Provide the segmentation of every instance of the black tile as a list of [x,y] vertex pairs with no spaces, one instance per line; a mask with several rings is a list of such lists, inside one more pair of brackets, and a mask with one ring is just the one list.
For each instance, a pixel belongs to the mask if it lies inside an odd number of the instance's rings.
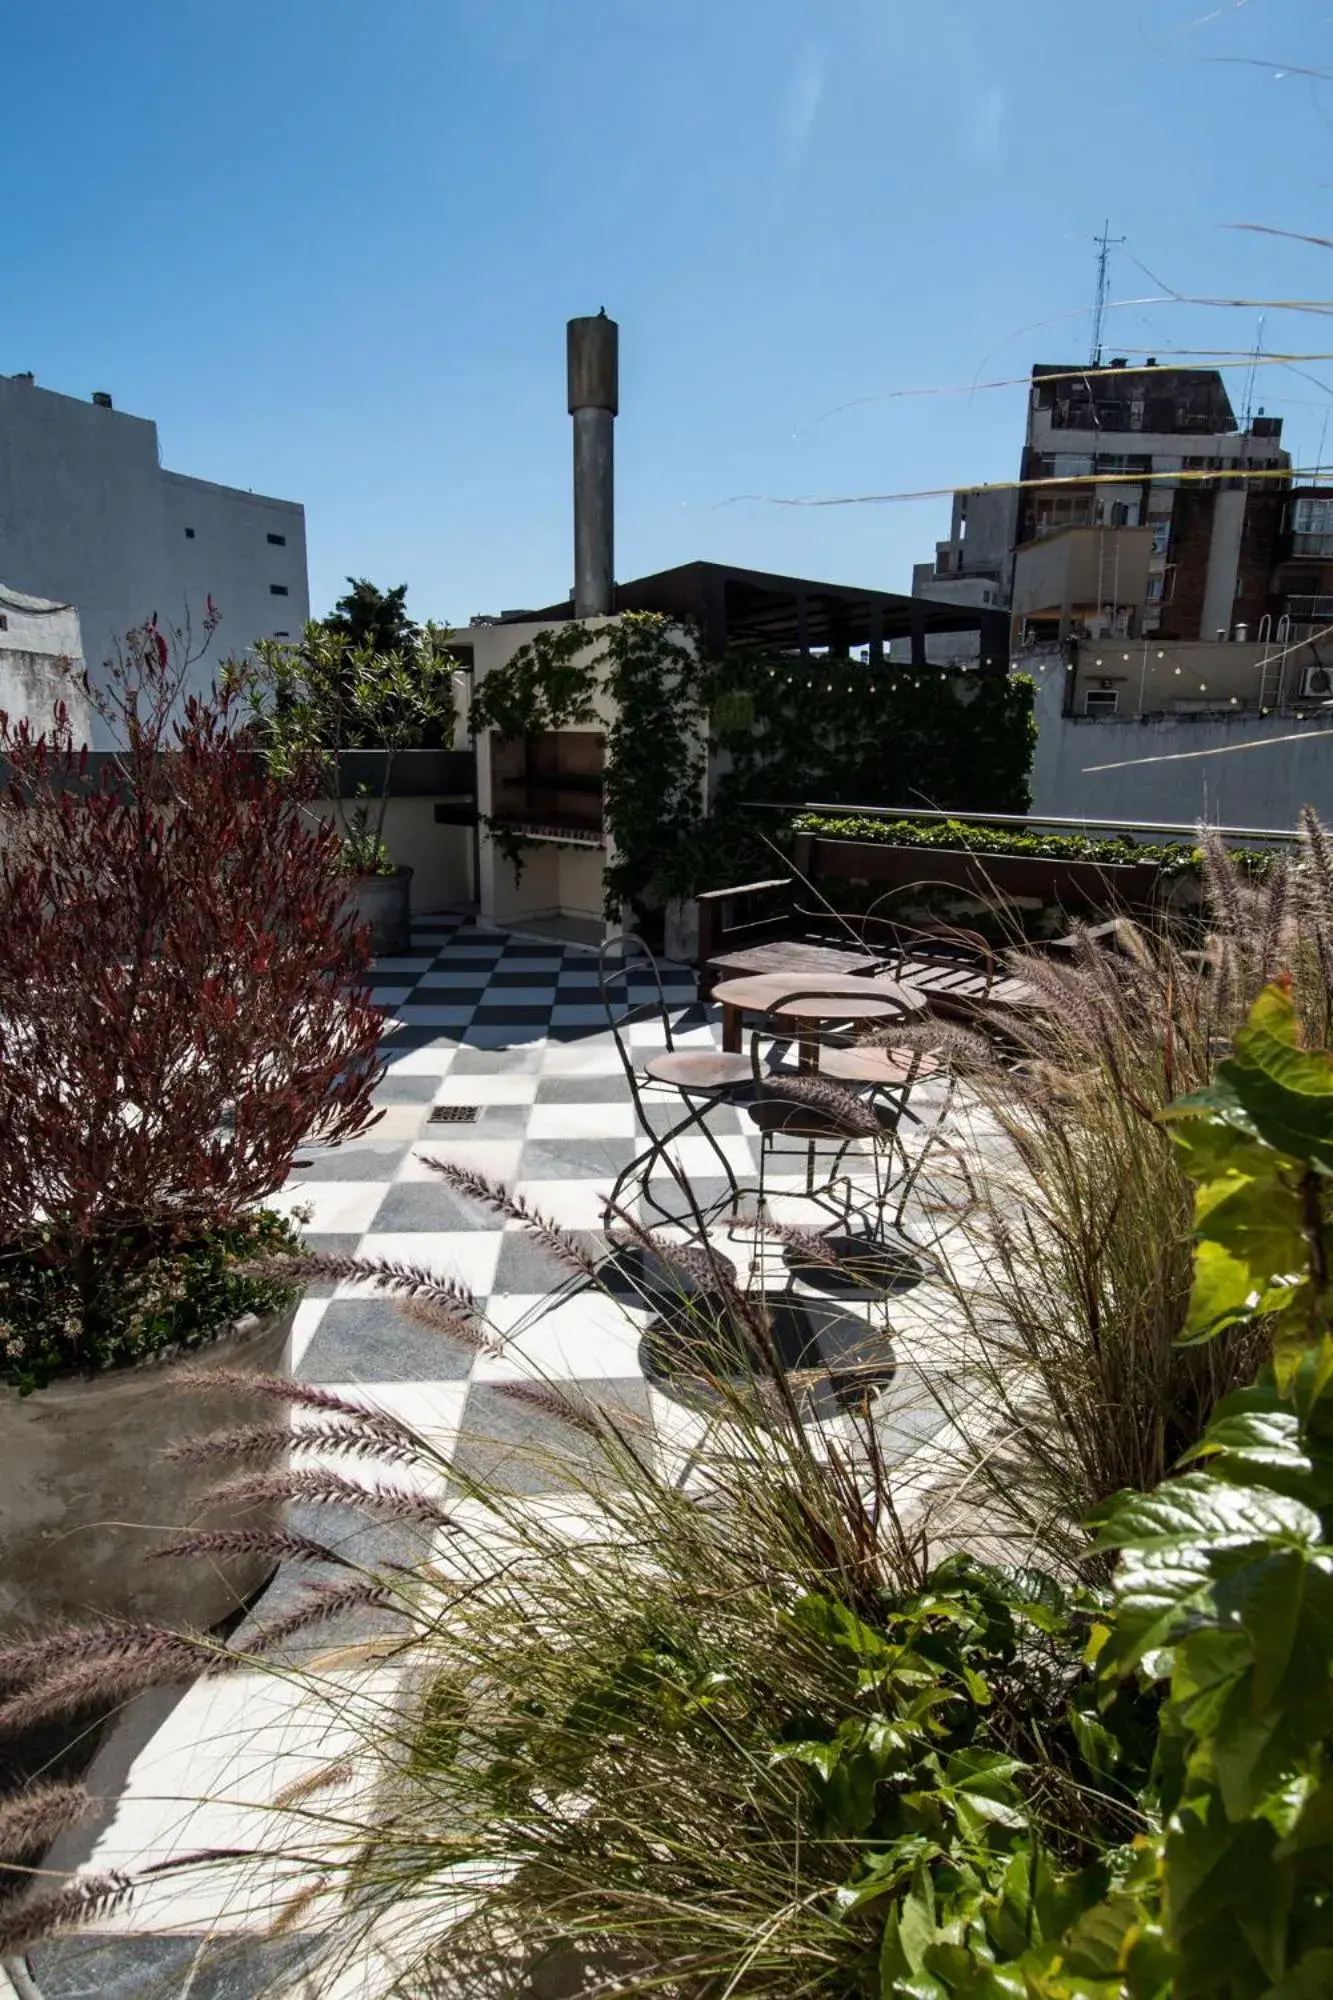
[[[529,1406],[498,1384],[478,1383],[469,1392],[462,1433],[454,1459],[458,1470],[466,1479],[516,1493],[533,1494],[570,1490],[597,1476],[599,1457],[596,1441],[544,1408]],[[578,1406],[601,1405],[612,1415],[649,1424],[651,1411],[647,1384],[638,1380],[616,1379],[570,1384],[565,1392]]]
[[521,1140],[526,1137],[530,1108],[528,1104],[484,1106],[481,1115],[468,1132],[468,1136],[484,1140]]
[[434,1178],[428,1181],[409,1181],[396,1183],[388,1189],[370,1225],[375,1232],[426,1231],[460,1231],[494,1229],[501,1226],[501,1220],[490,1211],[469,1200],[441,1180]]
[[643,1150],[644,1142],[628,1138],[590,1138],[586,1140],[527,1140],[522,1157],[520,1175],[523,1180],[592,1179],[612,1179]]
[[[291,1505],[284,1510],[284,1527],[328,1549],[333,1561],[284,1564],[229,1640],[239,1650],[254,1645],[257,1635],[308,1602],[311,1586],[339,1586],[358,1581],[345,1566],[351,1562],[375,1574],[388,1573],[392,1589],[393,1571],[411,1570],[430,1559],[437,1529],[421,1523],[375,1521],[344,1508]],[[378,1604],[352,1607],[312,1624],[275,1648],[264,1645],[266,1655],[288,1665],[335,1648],[408,1631],[406,1614]],[[362,1469],[387,1486],[397,1483],[397,1467],[362,1461]],[[452,1434],[441,1443],[450,1452],[454,1442]]]
[[[302,1231],[302,1244],[307,1250],[334,1257],[354,1257],[357,1253],[361,1239],[360,1233],[308,1232]],[[336,1288],[338,1279],[314,1279],[306,1283],[306,1295],[313,1298],[329,1297]]]
[[501,964],[491,978],[488,989],[492,995],[513,991],[517,992],[534,989],[554,993],[557,989],[557,976],[554,971],[539,970],[515,972],[507,972]]
[[449,985],[418,985],[403,1005],[475,1006],[480,1003],[488,989],[483,980],[463,986]]
[[[381,1038],[380,1055],[390,1063],[391,1074],[394,1056],[434,1046],[449,1039],[449,1033],[436,1026],[420,1024],[396,1024]],[[447,1000],[431,1004],[448,1005]]]
[[331,1300],[306,1350],[298,1372],[301,1379],[323,1383],[466,1380],[475,1357],[473,1350],[443,1332],[409,1319],[385,1298],[336,1299]]
[[478,1027],[513,1028],[545,1028],[550,1024],[552,1004],[528,1006],[511,1005],[506,1002],[478,1005],[471,1025]]
[[391,1181],[410,1148],[411,1142],[401,1141],[387,1142],[379,1146],[369,1140],[332,1148],[303,1148],[293,1166],[298,1193],[302,1181]]
[[[502,1240],[493,1289],[495,1295],[535,1295],[547,1293],[563,1282],[578,1283],[578,1274],[526,1230],[510,1226]],[[605,1250],[605,1239],[598,1231],[570,1230],[568,1234],[594,1258],[600,1258]]]
[[709,1177],[696,1176],[687,1178],[687,1191],[664,1167],[653,1173],[647,1190],[640,1190],[632,1211],[648,1227],[657,1227],[667,1219],[690,1223],[696,1221],[696,1209],[708,1222],[724,1213],[731,1202],[731,1184],[723,1176]]

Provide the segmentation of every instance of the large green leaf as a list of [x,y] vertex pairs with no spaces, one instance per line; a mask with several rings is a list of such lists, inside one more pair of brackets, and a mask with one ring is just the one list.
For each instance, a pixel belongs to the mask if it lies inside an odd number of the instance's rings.
[[1320,1520],[1312,1510],[1290,1496],[1258,1488],[1233,1487],[1201,1474],[1189,1474],[1169,1480],[1153,1492],[1119,1494],[1093,1511],[1088,1520],[1097,1531],[1095,1546],[1101,1550],[1121,1549],[1147,1553],[1185,1552],[1202,1546],[1211,1551],[1273,1539],[1286,1546],[1309,1546],[1320,1540]]
[[1291,1405],[1280,1400],[1274,1389],[1248,1391],[1228,1399],[1217,1411],[1204,1438],[1185,1454],[1185,1461],[1207,1460],[1211,1476],[1236,1484],[1266,1486],[1319,1509],[1333,1502],[1333,1452],[1315,1459],[1305,1441],[1301,1421]]
[[1218,1066],[1221,1079],[1228,1085],[1266,1143],[1288,1157],[1333,1173],[1333,1055],[1297,1046],[1295,1013],[1289,990],[1271,984],[1253,1005],[1247,1026],[1236,1035],[1236,1056]]

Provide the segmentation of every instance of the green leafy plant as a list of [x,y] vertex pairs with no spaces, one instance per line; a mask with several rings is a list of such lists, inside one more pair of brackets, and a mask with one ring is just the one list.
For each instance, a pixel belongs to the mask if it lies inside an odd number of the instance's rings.
[[1333,1055],[1301,1046],[1289,982],[1266,988],[1212,1082],[1171,1109],[1168,1124],[1195,1187],[1196,1271],[1185,1337],[1214,1341],[1230,1326],[1264,1319],[1275,1329],[1275,1357],[1253,1385],[1225,1399],[1189,1460],[1196,1467],[1148,1494],[1123,1494],[1096,1516],[1101,1548],[1119,1552],[1115,1621],[1098,1662],[1107,1692],[1133,1677],[1163,1692],[1157,1761],[1163,1821],[1124,1938],[1148,1941],[1151,1977],[1137,1978],[1133,1949],[1118,1955],[1127,1994],[1189,1996],[1189,2000],[1312,2000],[1333,1982],[1333,1790],[1328,1763],[1333,1737],[1333,1340],[1330,1336],[1329,1179],[1333,1166]]
[[300,1248],[300,1233],[289,1218],[262,1207],[232,1223],[203,1232],[144,1260],[132,1235],[121,1245],[110,1239],[102,1254],[119,1270],[114,1294],[100,1322],[94,1344],[83,1340],[82,1304],[70,1271],[43,1260],[43,1231],[35,1229],[29,1250],[14,1244],[0,1263],[0,1382],[27,1394],[64,1375],[90,1368],[100,1371],[126,1365],[169,1348],[187,1348],[247,1314],[264,1315],[282,1306],[291,1295],[290,1282],[261,1268],[267,1260],[295,1254]]
[[[392,874],[396,868],[383,835],[396,759],[400,753],[453,739],[455,663],[437,627],[411,628],[395,650],[381,651],[327,622],[308,624],[299,643],[260,641],[255,649],[257,665],[246,677],[253,739],[275,780],[308,794],[313,790],[333,799],[342,834],[344,866],[352,874]],[[342,796],[340,753],[360,748],[383,752],[378,791],[359,783],[353,804]]]

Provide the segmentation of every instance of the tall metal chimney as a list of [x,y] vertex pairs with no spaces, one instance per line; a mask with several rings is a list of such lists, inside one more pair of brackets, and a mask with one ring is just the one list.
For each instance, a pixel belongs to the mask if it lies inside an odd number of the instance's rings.
[[580,617],[611,613],[614,609],[614,420],[618,410],[618,325],[603,312],[596,316],[570,319],[567,330],[568,406],[573,419],[574,444],[575,616]]

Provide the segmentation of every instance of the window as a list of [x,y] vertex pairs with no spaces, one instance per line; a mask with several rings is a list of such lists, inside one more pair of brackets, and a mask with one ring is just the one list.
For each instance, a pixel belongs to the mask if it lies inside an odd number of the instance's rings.
[[270,590],[270,594],[277,596],[285,596],[289,595],[289,587],[284,584],[278,584],[274,583],[269,586]]
[[273,637],[280,639],[285,639],[290,636],[289,631],[283,630],[275,631]]
[[1096,717],[1109,717],[1116,713],[1118,706],[1118,690],[1096,690],[1085,693],[1084,708],[1085,715]]
[[269,545],[278,546],[286,546],[286,536],[283,534],[269,532],[266,538]]
[[1164,594],[1165,579],[1164,575],[1150,575],[1147,580],[1146,593],[1146,602],[1158,602],[1162,601]]
[[8,631],[8,620],[6,614],[0,614],[0,631]]
[[195,528],[187,526],[184,530],[185,538],[190,539],[195,539]]
[[1157,556],[1164,556],[1167,551],[1170,533],[1170,516],[1151,517],[1149,525],[1152,531],[1152,553]]
[[1333,497],[1305,496],[1294,501],[1292,510],[1293,554],[1324,555],[1333,553]]

